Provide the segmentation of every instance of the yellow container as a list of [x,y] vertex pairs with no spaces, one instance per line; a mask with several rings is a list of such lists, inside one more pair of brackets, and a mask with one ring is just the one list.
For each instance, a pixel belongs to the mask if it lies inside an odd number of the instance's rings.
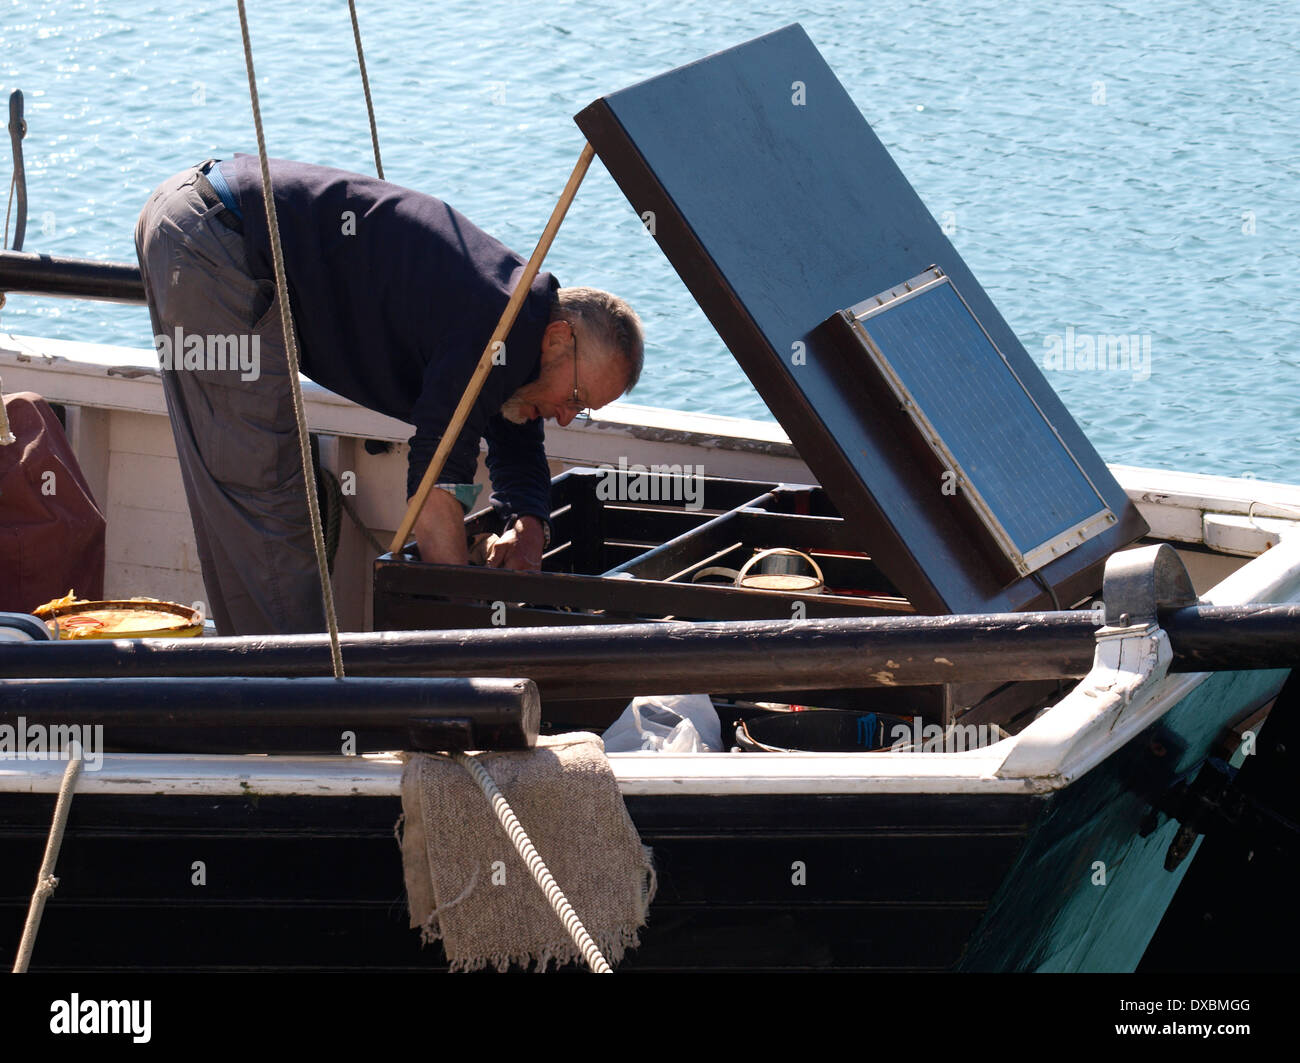
[[145,597],[122,600],[96,601],[77,600],[70,591],[64,598],[52,601],[33,610],[33,614],[45,621],[53,634],[59,640],[167,637],[193,637],[202,634],[203,622],[200,612],[192,607]]

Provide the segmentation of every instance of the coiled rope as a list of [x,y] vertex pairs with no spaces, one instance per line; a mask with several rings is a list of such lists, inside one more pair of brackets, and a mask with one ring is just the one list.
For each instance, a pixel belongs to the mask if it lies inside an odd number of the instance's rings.
[[478,783],[502,826],[539,887],[594,973],[614,973],[556,882],[495,782],[480,762],[464,753],[453,753],[452,758],[464,768]]
[[257,143],[275,280],[280,307],[280,314],[286,345],[293,408],[297,427],[301,463],[304,475],[304,484],[324,607],[330,639],[331,658],[334,677],[341,680],[344,676],[337,619],[317,498],[315,468],[312,458],[299,377],[300,363],[296,333],[292,317],[272,182],[265,142],[244,0],[237,0]]
[[41,867],[38,873],[37,883],[30,902],[29,909],[12,973],[25,973],[31,958],[46,902],[58,885],[58,880],[53,874],[61,848],[74,790],[83,765],[81,744],[74,742],[58,793],[54,814]]

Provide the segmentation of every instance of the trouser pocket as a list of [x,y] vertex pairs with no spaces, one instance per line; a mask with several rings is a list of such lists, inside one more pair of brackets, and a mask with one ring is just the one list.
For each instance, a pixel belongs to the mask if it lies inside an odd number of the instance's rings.
[[[196,443],[212,476],[222,484],[269,492],[299,477],[301,463],[278,299],[272,293],[269,304],[254,324],[235,334],[205,337],[205,344],[211,344],[216,356],[201,368],[173,370],[183,379],[182,386],[202,393],[202,415],[193,425]],[[239,363],[220,365],[220,349],[239,352]],[[260,287],[258,301],[266,295],[265,289]]]

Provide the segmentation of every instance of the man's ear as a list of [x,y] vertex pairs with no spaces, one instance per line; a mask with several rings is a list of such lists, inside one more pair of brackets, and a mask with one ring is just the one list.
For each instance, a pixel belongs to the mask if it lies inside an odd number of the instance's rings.
[[570,327],[567,321],[560,319],[556,319],[549,322],[543,333],[541,354],[549,360],[569,353],[569,345]]
[[565,331],[566,327],[565,323],[558,319],[553,319],[547,325],[544,330],[542,340],[542,347],[543,353],[547,353],[550,347],[559,339],[561,334]]

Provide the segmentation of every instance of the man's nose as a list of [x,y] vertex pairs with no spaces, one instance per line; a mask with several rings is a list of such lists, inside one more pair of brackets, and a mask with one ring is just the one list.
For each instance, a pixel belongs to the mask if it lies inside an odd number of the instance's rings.
[[575,419],[576,413],[566,407],[558,409],[555,419],[559,426],[565,427]]

